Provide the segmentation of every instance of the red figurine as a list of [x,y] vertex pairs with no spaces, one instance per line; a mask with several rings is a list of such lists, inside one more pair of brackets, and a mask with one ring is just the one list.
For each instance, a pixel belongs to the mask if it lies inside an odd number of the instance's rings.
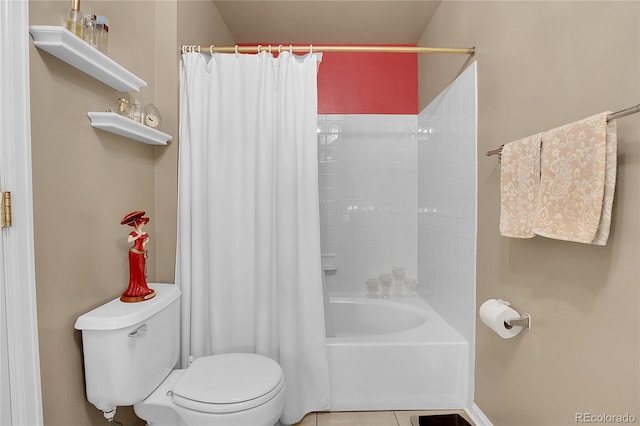
[[121,295],[120,300],[124,302],[138,302],[153,298],[155,295],[155,291],[147,286],[145,271],[145,267],[147,252],[144,248],[149,238],[148,234],[142,230],[143,226],[149,222],[149,217],[144,217],[145,211],[135,211],[128,214],[122,219],[121,224],[131,226],[136,229],[129,234],[128,242],[134,242],[133,246],[129,250],[129,262],[130,274],[129,285],[125,292]]

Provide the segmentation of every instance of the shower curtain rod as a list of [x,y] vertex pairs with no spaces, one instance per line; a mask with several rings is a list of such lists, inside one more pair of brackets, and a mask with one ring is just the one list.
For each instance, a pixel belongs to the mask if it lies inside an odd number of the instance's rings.
[[[607,122],[633,114],[640,112],[640,104],[623,110],[621,110],[613,113],[607,116]],[[501,155],[504,144],[493,150],[486,151],[486,156]]]
[[189,53],[193,52],[204,53],[246,53],[269,52],[280,52],[284,51],[295,52],[368,52],[391,53],[437,53],[460,54],[475,54],[475,47],[467,48],[444,48],[409,46],[369,46],[347,45],[330,45],[320,46],[308,45],[300,46],[284,45],[279,45],[227,46],[217,47],[214,45],[183,45],[180,49],[182,53]]

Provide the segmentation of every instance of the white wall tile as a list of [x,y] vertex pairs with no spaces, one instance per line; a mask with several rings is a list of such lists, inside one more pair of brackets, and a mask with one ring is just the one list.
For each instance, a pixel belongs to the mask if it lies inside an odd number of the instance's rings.
[[389,272],[393,266],[405,266],[408,275],[417,276],[417,224],[416,220],[417,200],[417,116],[405,115],[321,115],[318,119],[318,144],[320,168],[321,229],[323,252],[337,253],[338,271],[327,275],[326,280],[331,292],[365,292],[365,280],[382,272]]
[[468,69],[424,110],[418,116],[418,181],[418,268],[419,294],[468,340],[472,341],[474,333],[475,303],[476,195],[476,70],[475,64]]

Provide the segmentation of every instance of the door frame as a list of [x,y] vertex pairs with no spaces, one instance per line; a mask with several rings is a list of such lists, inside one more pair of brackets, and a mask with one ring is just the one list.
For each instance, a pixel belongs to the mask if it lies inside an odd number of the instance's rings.
[[12,192],[13,225],[2,230],[2,243],[3,265],[1,277],[3,293],[0,299],[5,304],[8,369],[9,374],[11,425],[43,426],[43,417],[38,338],[35,274],[30,115],[29,48],[29,0],[0,0],[0,54],[2,58],[2,68],[0,72],[0,129],[0,190]]

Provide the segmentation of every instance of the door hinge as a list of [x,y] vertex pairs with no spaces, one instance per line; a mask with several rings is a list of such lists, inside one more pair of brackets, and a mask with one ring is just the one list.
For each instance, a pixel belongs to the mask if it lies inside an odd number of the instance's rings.
[[2,192],[1,227],[4,228],[10,227],[12,224],[11,197],[11,192]]

